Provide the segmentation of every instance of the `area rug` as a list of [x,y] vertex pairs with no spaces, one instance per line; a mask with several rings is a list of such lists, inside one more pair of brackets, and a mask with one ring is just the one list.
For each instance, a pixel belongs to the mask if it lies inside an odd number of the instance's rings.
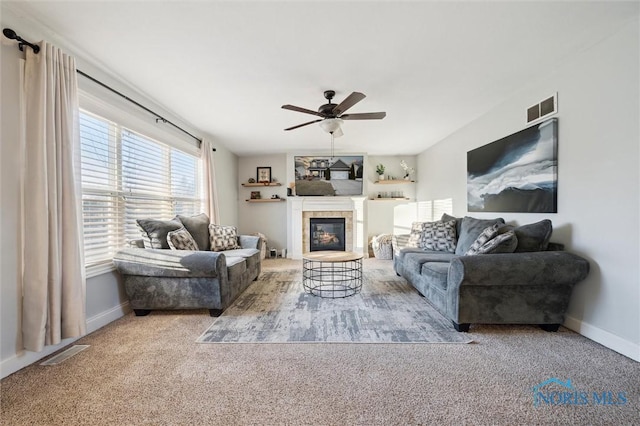
[[388,270],[377,269],[364,271],[362,292],[349,297],[337,299],[321,298],[305,292],[302,285],[302,275],[299,269],[265,272],[196,340],[200,343],[301,343],[307,342],[346,343],[468,343],[472,341],[466,333],[456,332],[449,321],[440,314],[404,280]]

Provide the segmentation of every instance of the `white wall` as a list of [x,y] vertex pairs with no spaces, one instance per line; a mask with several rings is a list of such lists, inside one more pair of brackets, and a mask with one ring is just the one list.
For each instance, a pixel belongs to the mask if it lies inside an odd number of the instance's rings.
[[[372,156],[366,157],[366,164],[365,175],[368,181],[367,190],[369,200],[367,204],[367,222],[368,242],[374,236],[382,234],[393,234],[396,212],[397,208],[415,201],[416,191],[416,183],[403,181],[403,183],[388,184],[376,183],[378,176],[376,172],[376,166],[382,163],[385,167],[385,177],[388,179],[392,177],[396,180],[403,180],[404,172],[400,164],[401,159],[405,161],[408,166],[416,169],[417,156]],[[377,199],[378,194],[387,192],[388,197],[390,192],[401,192],[408,200],[401,201],[399,200]],[[417,176],[415,172],[409,177],[414,181]]]
[[558,214],[473,214],[479,217],[501,216],[522,225],[549,217],[554,225],[553,241],[564,243],[567,250],[587,258],[592,266],[589,278],[575,287],[566,323],[568,327],[619,352],[640,361],[640,261],[639,132],[639,26],[637,19],[604,40],[561,64],[547,76],[543,76],[479,119],[456,132],[420,155],[418,159],[418,200],[453,198],[455,216],[468,215],[466,204],[466,152],[527,127],[525,121],[526,108],[558,91],[559,119]]
[[[271,155],[250,156],[240,157],[238,163],[238,179],[234,184],[238,191],[238,228],[241,233],[248,234],[259,232],[266,236],[269,248],[275,248],[280,250],[287,247],[287,202],[261,203],[250,203],[246,202],[252,191],[260,191],[262,198],[270,198],[274,193],[286,201],[288,184],[287,177],[287,158],[286,154]],[[283,186],[249,187],[243,187],[241,183],[247,183],[249,178],[256,179],[256,167],[271,167],[272,175]]]
[[[43,352],[37,353],[22,350],[20,325],[21,311],[21,291],[18,279],[20,274],[18,256],[20,219],[19,179],[20,172],[19,149],[19,61],[25,54],[19,51],[16,43],[2,37],[1,54],[1,91],[0,114],[1,133],[0,158],[0,242],[0,260],[0,373],[4,377],[73,342],[73,339],[67,339],[57,346],[47,346]],[[85,60],[69,48],[65,49],[65,43],[54,35],[43,33],[44,26],[14,15],[10,11],[2,8],[2,27],[12,28],[27,40],[35,41],[47,39],[76,57],[78,68],[122,92],[194,134],[200,133],[185,122],[124,83],[105,73],[104,69]],[[94,331],[128,312],[127,299],[117,273],[108,272],[87,279],[86,296],[87,332]],[[226,148],[223,143],[211,138],[217,150],[216,155],[217,178],[219,189],[221,222],[229,224],[237,224],[237,157]],[[91,90],[91,84],[79,77],[79,82],[83,88]],[[104,91],[95,85],[93,95],[106,96]],[[180,134],[173,132],[176,137],[185,137]],[[147,116],[148,120],[153,121],[153,117]],[[204,133],[201,137],[210,137]]]

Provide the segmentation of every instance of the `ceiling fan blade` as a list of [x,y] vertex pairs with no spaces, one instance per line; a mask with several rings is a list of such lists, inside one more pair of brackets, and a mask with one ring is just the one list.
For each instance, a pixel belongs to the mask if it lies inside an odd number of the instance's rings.
[[386,117],[386,112],[376,112],[374,113],[366,113],[346,114],[341,116],[340,118],[346,120],[361,120],[378,119],[382,119]]
[[332,112],[337,116],[339,116],[350,108],[354,105],[359,102],[366,97],[364,94],[357,92],[352,92],[348,97],[335,107],[333,108]]
[[285,105],[282,105],[282,108],[285,109],[314,115],[322,117],[326,116],[316,111],[310,110],[305,108],[299,107],[292,105],[287,105],[289,104]]
[[316,120],[310,121],[305,123],[288,128],[287,128],[283,130],[287,131],[295,129],[315,123],[322,121],[322,119],[318,119]]

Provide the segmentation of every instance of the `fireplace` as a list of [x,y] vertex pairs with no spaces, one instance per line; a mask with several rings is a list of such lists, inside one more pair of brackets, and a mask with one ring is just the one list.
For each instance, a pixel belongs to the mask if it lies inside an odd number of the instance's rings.
[[346,238],[345,225],[345,218],[312,217],[309,221],[309,245],[310,251],[320,251],[324,250],[345,251],[345,242]]
[[288,229],[287,237],[290,259],[302,259],[303,254],[311,251],[310,246],[311,237],[310,228],[310,218],[339,218],[344,219],[345,225],[345,251],[364,254],[367,242],[364,215],[366,197],[350,197],[329,196],[325,197],[288,197],[287,202],[288,207],[287,218]]

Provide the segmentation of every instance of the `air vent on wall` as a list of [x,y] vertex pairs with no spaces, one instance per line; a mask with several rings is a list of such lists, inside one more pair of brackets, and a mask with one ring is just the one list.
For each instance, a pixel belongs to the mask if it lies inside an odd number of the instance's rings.
[[557,93],[554,93],[553,95],[532,106],[527,109],[527,123],[530,123],[554,114],[557,112]]

